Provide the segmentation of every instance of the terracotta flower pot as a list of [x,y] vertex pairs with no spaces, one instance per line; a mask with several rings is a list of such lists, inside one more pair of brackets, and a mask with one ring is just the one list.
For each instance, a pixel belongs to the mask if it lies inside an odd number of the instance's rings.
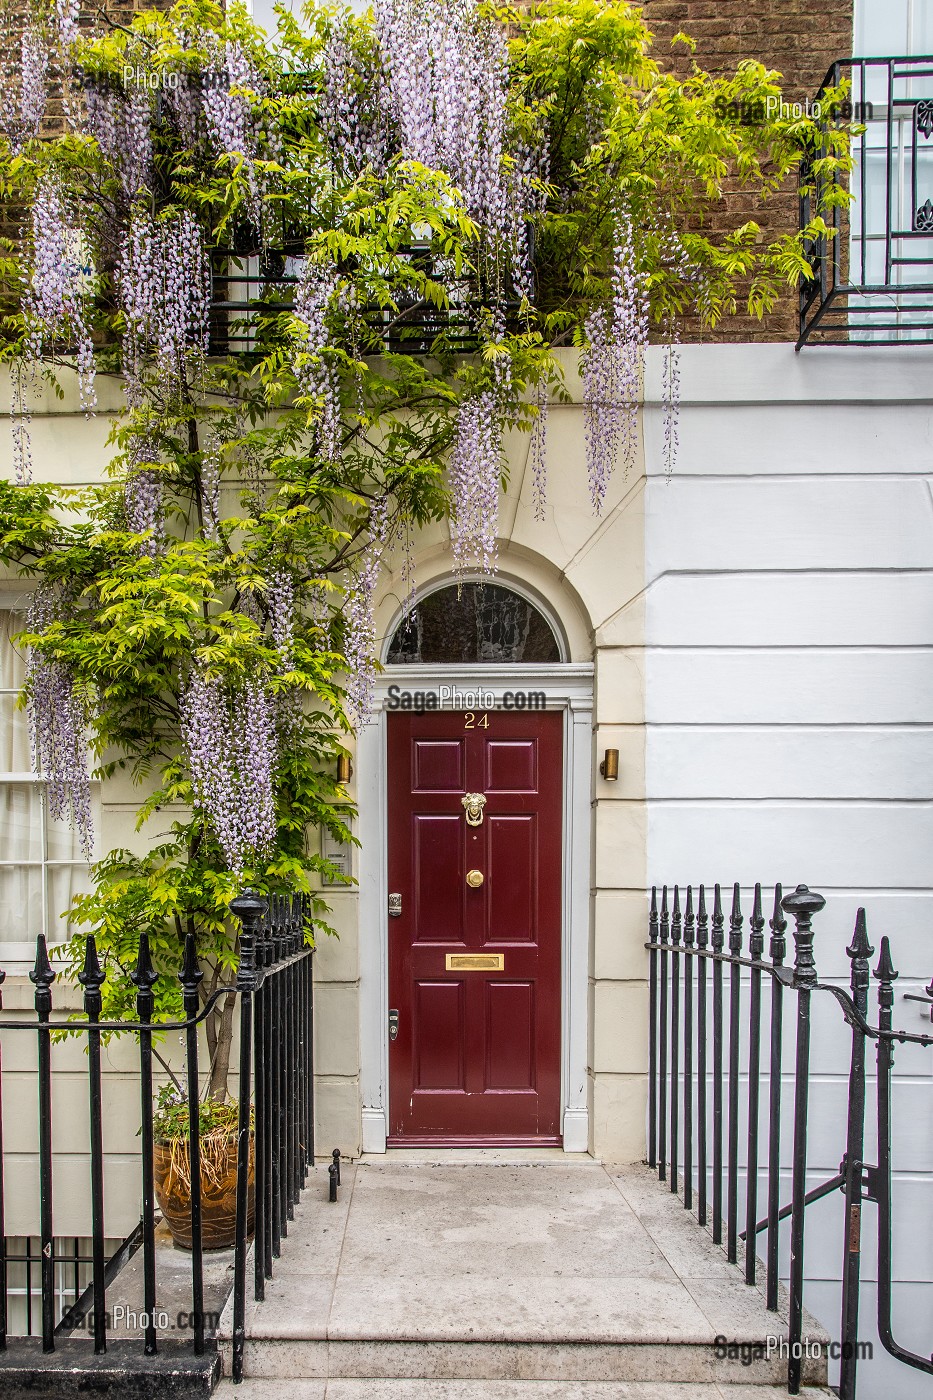
[[[207,1152],[202,1151],[201,1182],[202,1245],[205,1251],[234,1248],[235,1240],[236,1206],[237,1147],[235,1137],[219,1142],[213,1140]],[[190,1250],[192,1246],[189,1157],[187,1141],[178,1140],[171,1142],[157,1142],[154,1147],[154,1180],[156,1199],[177,1247]],[[250,1238],[254,1230],[254,1170],[253,1141],[250,1137],[247,1231]]]

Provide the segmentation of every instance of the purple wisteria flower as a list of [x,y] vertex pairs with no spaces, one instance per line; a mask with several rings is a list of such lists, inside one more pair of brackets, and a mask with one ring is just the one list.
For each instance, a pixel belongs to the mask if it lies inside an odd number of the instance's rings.
[[220,489],[222,468],[221,463],[221,444],[215,433],[209,433],[201,460],[201,492],[205,534],[208,538],[217,539],[220,519]]
[[273,642],[279,652],[281,671],[287,671],[292,668],[294,657],[294,639],[296,615],[296,593],[294,576],[286,569],[281,567],[273,570],[269,576],[267,584],[267,605]]
[[149,191],[153,178],[152,101],[149,90],[141,84],[132,85],[126,95],[107,83],[99,86],[89,85],[84,92],[87,129],[116,171],[124,199],[129,204]]
[[340,453],[341,420],[340,382],[335,366],[324,352],[331,343],[328,319],[338,289],[336,271],[332,265],[324,265],[306,257],[302,264],[295,296],[294,313],[301,325],[297,346],[298,354],[296,371],[302,393],[319,404],[316,426],[317,450],[328,460],[336,460]]
[[645,348],[648,340],[649,309],[646,279],[637,266],[631,217],[626,209],[617,215],[611,308],[596,307],[584,324],[586,344],[581,360],[584,397],[584,418],[588,480],[594,509],[600,514],[611,477],[620,454],[627,474],[637,459],[639,400]]
[[455,441],[448,468],[453,501],[452,546],[456,568],[461,572],[472,562],[477,561],[487,574],[496,571],[498,515],[502,449],[500,412],[495,393],[487,390],[463,399],[458,410]]
[[137,373],[140,358],[152,348],[165,385],[170,389],[181,382],[183,360],[188,350],[205,355],[208,343],[210,292],[210,274],[198,224],[187,210],[157,221],[141,211],[134,218],[121,247],[118,282],[127,328],[125,351],[130,375]]
[[536,388],[535,403],[537,414],[532,426],[529,455],[532,472],[532,487],[534,514],[536,520],[543,521],[545,517],[547,490],[547,434],[549,407],[548,386],[546,380],[540,380]]
[[255,676],[233,689],[220,678],[208,678],[200,668],[194,668],[181,695],[182,736],[197,804],[202,808],[218,840],[230,869],[240,873],[251,859],[260,858],[273,847],[276,834],[275,801],[275,773],[278,751],[275,709],[265,683]]
[[74,350],[77,364],[81,404],[87,411],[95,405],[93,344],[87,318],[86,306],[94,281],[94,269],[85,240],[67,216],[64,195],[52,176],[41,179],[35,194],[32,213],[33,270],[24,305],[27,334],[27,355],[37,361],[46,349]]
[[370,539],[362,555],[355,573],[347,580],[343,610],[344,630],[344,654],[347,665],[345,688],[350,712],[357,726],[367,724],[371,715],[376,669],[376,642],[373,600],[381,562],[387,542],[388,524],[388,501],[382,496],[373,506],[370,522]]
[[140,553],[154,557],[159,552],[164,541],[164,527],[162,505],[162,483],[160,473],[149,465],[158,459],[152,440],[145,437],[137,437],[130,451],[127,476],[124,486],[124,505],[127,527],[134,534],[149,534],[140,547]]
[[386,74],[390,106],[405,156],[447,173],[463,195],[466,210],[483,228],[487,242],[487,270],[494,273],[501,259],[512,265],[517,283],[524,289],[530,282],[524,221],[528,191],[524,168],[510,175],[505,159],[509,75],[507,41],[503,27],[473,0],[457,0],[443,5],[434,0],[379,0],[375,7],[377,32]]
[[[86,695],[69,664],[31,648],[26,668],[26,697],[33,771],[44,780],[49,813],[55,820],[67,820],[78,835],[81,851],[87,861],[92,860],[94,839],[90,781],[87,762],[90,710]],[[56,590],[40,586],[32,600],[27,622],[29,631],[40,634],[62,615],[65,605],[61,594]]]
[[59,42],[64,48],[70,46],[78,36],[79,30],[80,5],[79,0],[55,0],[54,9],[54,18]]

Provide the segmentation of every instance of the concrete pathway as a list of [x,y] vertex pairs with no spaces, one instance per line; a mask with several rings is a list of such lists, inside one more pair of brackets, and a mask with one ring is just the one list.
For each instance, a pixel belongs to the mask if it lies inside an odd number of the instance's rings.
[[[786,1335],[785,1313],[767,1313],[760,1289],[751,1288],[670,1192],[642,1167],[608,1168],[593,1162],[396,1162],[389,1157],[346,1168],[338,1204],[327,1203],[324,1171],[318,1168],[291,1226],[264,1303],[247,1305],[247,1376],[277,1378],[276,1396],[287,1379],[292,1400],[360,1400],[377,1394],[387,1400],[555,1399],[573,1395],[641,1400],[719,1400],[722,1385],[738,1400],[737,1382],[753,1381],[756,1400],[783,1377],[785,1362],[756,1355],[750,1366],[715,1355],[714,1338],[761,1346],[769,1336]],[[229,1365],[230,1305],[218,1333]],[[818,1365],[807,1378],[818,1384],[825,1374]],[[253,1393],[245,1385],[235,1392],[243,1400]],[[811,1337],[824,1337],[815,1324],[807,1328]]]

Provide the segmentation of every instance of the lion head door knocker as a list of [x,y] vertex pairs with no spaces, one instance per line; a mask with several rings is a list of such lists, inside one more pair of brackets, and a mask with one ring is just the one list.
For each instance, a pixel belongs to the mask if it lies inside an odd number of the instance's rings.
[[468,793],[462,797],[462,805],[465,810],[467,824],[473,827],[480,826],[483,822],[483,809],[487,800],[485,795],[477,793]]

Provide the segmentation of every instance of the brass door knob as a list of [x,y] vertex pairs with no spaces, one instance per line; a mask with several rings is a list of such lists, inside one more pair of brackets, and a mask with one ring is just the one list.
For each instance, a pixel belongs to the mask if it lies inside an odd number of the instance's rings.
[[484,877],[482,872],[476,869],[471,869],[466,876],[466,882],[472,888],[479,888],[484,883]]

